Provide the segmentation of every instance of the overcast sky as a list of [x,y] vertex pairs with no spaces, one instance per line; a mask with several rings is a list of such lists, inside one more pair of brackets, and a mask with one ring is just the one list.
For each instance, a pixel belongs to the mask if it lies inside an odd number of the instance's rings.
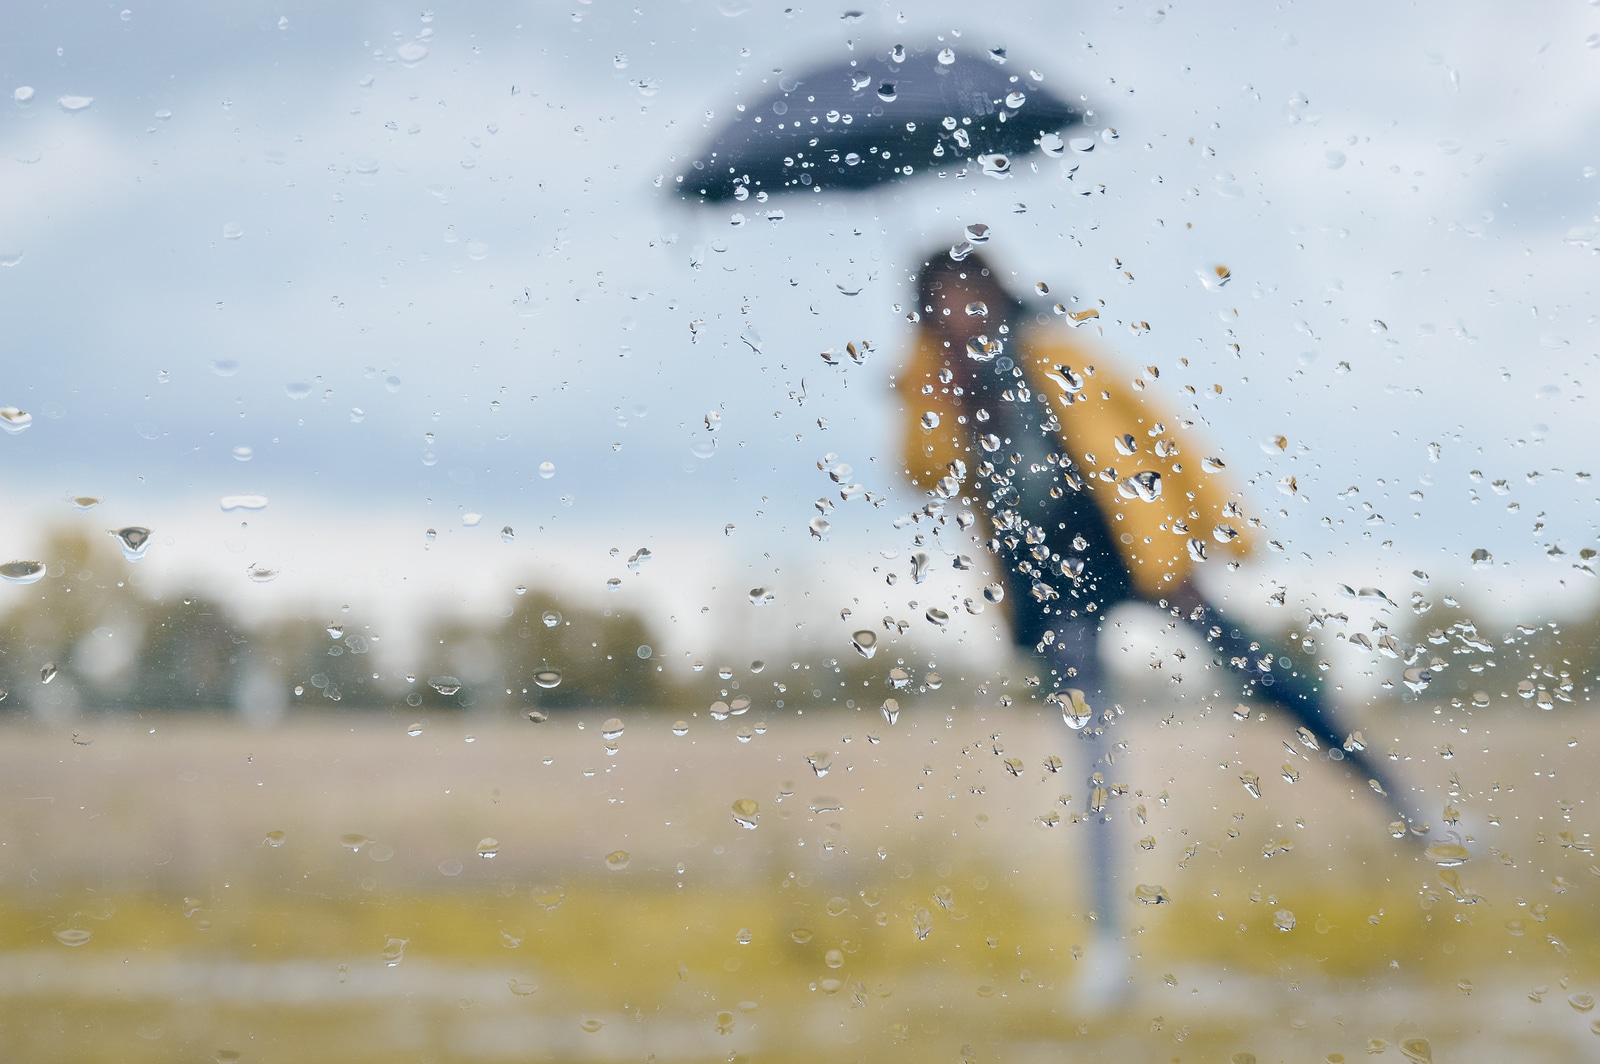
[[[1336,606],[1338,585],[1378,585],[1403,603],[1416,568],[1433,574],[1427,590],[1549,615],[1591,608],[1594,581],[1571,566],[1597,538],[1595,377],[1600,7],[1576,1],[1524,10],[1482,3],[1239,6],[1230,20],[1213,5],[1011,4],[982,11],[969,3],[836,6],[723,3],[623,4],[364,5],[199,3],[13,13],[0,52],[11,98],[0,107],[0,402],[34,415],[26,431],[0,437],[0,554],[25,557],[49,524],[151,525],[151,579],[199,571],[248,609],[302,601],[486,602],[523,577],[598,592],[609,575],[625,578],[621,599],[684,624],[778,640],[849,605],[867,619],[973,593],[953,572],[924,587],[885,587],[913,532],[892,527],[918,500],[897,478],[896,407],[888,385],[908,337],[902,305],[915,264],[980,221],[1017,290],[1102,301],[1104,363],[1160,367],[1156,389],[1177,410],[1183,385],[1224,390],[1192,411],[1285,552],[1218,584],[1253,611],[1281,584],[1293,605]],[[734,207],[685,207],[664,190],[713,129],[789,75],[900,43],[983,64],[993,46],[1118,133],[1089,152],[1031,159],[1013,178],[917,181],[870,195],[774,198],[784,220],[730,225]],[[814,500],[835,490],[817,464],[832,454],[886,504],[840,503],[826,543],[807,532]],[[866,338],[875,349],[865,366],[827,367],[817,353]],[[222,513],[221,498],[264,494],[265,510]],[[758,584],[778,598],[754,623],[745,593]],[[78,516],[66,495],[104,495],[101,508]],[[1200,274],[1220,263],[1233,280],[1211,290]],[[269,585],[245,577],[251,564],[282,571]],[[641,545],[655,556],[635,572],[624,562]]]

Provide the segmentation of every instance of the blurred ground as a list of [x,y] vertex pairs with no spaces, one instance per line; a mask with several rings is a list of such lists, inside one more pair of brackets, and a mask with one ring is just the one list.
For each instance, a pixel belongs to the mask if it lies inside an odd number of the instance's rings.
[[[1586,827],[1596,792],[1577,714],[1392,707],[1366,733],[1427,796],[1424,808],[1457,811],[1472,858],[1444,869],[1389,833],[1390,811],[1334,765],[1292,752],[1274,719],[1238,721],[1227,708],[1127,716],[1113,728],[1126,795],[1113,799],[1126,908],[1105,918],[1119,938],[1103,939],[1083,912],[1083,787],[1072,733],[1031,705],[906,711],[893,726],[877,714],[753,713],[718,723],[699,714],[680,737],[667,717],[632,715],[609,753],[601,715],[558,715],[545,724],[470,717],[298,716],[269,731],[205,716],[90,717],[50,730],[16,720],[0,729],[0,1057],[28,1061],[983,1060],[1278,1060],[1576,1060],[1600,1052],[1592,995],[1600,988],[1600,879]],[[1134,901],[1137,886],[1162,887],[1170,905]],[[739,799],[757,803],[753,831],[734,821]],[[1262,778],[1260,800],[1239,783],[1249,770]]]

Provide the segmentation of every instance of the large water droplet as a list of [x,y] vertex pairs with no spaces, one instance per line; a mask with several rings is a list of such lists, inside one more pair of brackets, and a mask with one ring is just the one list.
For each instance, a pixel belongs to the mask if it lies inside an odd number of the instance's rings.
[[756,828],[759,814],[759,805],[754,799],[742,798],[732,802],[733,820],[741,827],[752,830]]
[[876,652],[877,634],[871,630],[863,629],[852,634],[850,643],[864,658],[872,658]]
[[43,563],[34,561],[13,561],[0,565],[0,578],[12,584],[31,584],[41,579],[45,574],[46,568]]
[[124,557],[131,562],[137,562],[143,558],[148,548],[151,530],[140,526],[129,526],[117,530],[113,530],[109,533],[118,540]]
[[537,686],[543,689],[552,689],[560,685],[562,678],[561,674],[558,670],[550,668],[538,670],[534,675],[534,681]]
[[1154,471],[1143,471],[1118,482],[1118,492],[1123,498],[1140,500],[1146,502],[1153,502],[1161,496],[1162,482],[1160,474]]
[[1442,867],[1452,867],[1461,865],[1470,858],[1470,853],[1466,846],[1457,841],[1451,841],[1437,842],[1427,847],[1424,851],[1424,855]]
[[14,407],[0,407],[0,429],[11,435],[19,434],[29,428],[33,422],[33,415]]
[[83,945],[90,941],[92,934],[89,930],[73,928],[59,930],[54,932],[54,936],[58,942],[67,947],[75,947]]
[[267,507],[268,501],[266,495],[252,494],[245,495],[233,495],[223,496],[220,501],[220,507],[225,512],[240,510],[258,511]]
[[462,687],[461,681],[455,677],[450,675],[433,676],[428,679],[427,683],[441,695],[446,696],[452,696],[458,693]]
[[1143,905],[1171,904],[1171,897],[1162,885],[1141,883],[1136,885],[1133,891],[1133,898]]
[[627,851],[618,849],[605,855],[604,861],[607,868],[613,871],[620,871],[627,868],[632,857]]

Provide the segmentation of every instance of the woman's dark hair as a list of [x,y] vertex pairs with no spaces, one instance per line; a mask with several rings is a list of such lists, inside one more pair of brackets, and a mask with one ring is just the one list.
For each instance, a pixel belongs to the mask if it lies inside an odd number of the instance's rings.
[[998,274],[979,253],[973,252],[959,261],[952,259],[946,251],[927,258],[917,278],[919,312],[927,312],[930,307],[936,311],[947,284],[959,284],[967,289],[982,288],[992,293],[984,299],[989,305],[988,321],[995,323],[1019,321],[1025,309],[1022,303],[1010,294]]

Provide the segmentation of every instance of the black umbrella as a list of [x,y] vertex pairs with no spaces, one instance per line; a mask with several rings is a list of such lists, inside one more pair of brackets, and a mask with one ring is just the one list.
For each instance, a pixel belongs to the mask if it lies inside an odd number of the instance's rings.
[[682,197],[713,202],[740,199],[754,192],[861,189],[925,172],[961,168],[969,158],[978,161],[988,173],[1008,172],[1012,157],[1039,148],[1056,155],[1065,151],[1060,132],[1083,121],[1081,112],[1043,88],[1035,76],[1007,65],[1004,50],[937,48],[918,51],[896,46],[888,51],[781,78],[777,91],[735,114],[677,180]]

